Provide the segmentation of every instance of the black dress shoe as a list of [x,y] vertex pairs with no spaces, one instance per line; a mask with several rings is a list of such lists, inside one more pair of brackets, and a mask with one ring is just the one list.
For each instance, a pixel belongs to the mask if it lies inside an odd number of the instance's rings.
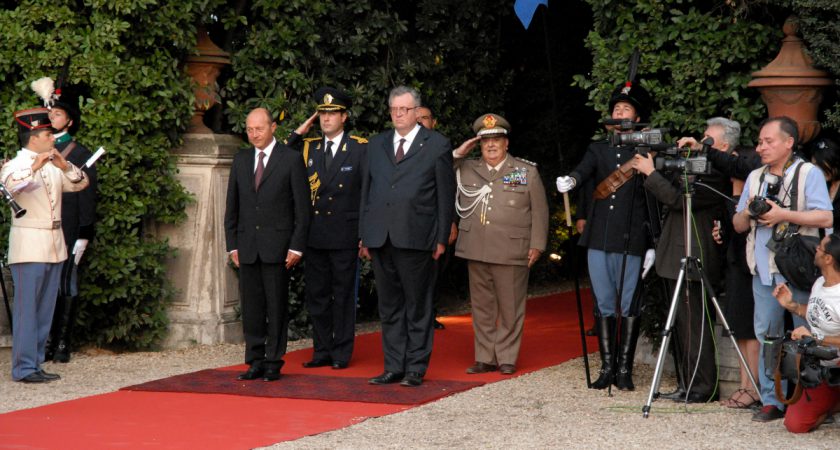
[[17,381],[27,383],[45,383],[53,381],[52,379],[45,378],[39,371],[38,372],[34,372]]
[[488,364],[480,361],[476,361],[474,365],[465,370],[467,374],[478,374],[492,372],[497,370],[497,366],[493,364]]
[[339,370],[344,369],[348,367],[348,362],[334,361],[331,367],[335,370]]
[[719,394],[717,393],[713,396],[707,393],[690,392],[685,400],[688,403],[702,403],[713,402],[719,400]]
[[304,368],[313,368],[329,366],[331,363],[331,361],[327,359],[313,359],[313,360],[306,362],[302,364]]
[[414,372],[407,372],[404,377],[400,383],[401,386],[412,387],[417,387],[421,385],[423,378],[421,374]]
[[247,371],[238,375],[237,379],[239,380],[248,381],[257,379],[263,376],[264,372],[262,368],[251,366]]
[[658,398],[670,400],[677,402],[684,402],[686,397],[686,391],[679,387],[678,389],[672,392],[664,394],[660,394]]
[[434,321],[434,329],[441,330],[445,329],[445,326],[441,322],[436,319]]
[[510,375],[514,374],[516,370],[515,365],[511,364],[500,364],[499,369],[500,373],[504,375]]
[[403,374],[386,371],[376,377],[369,379],[369,384],[380,385],[391,384],[399,382],[403,379]]
[[51,381],[54,380],[58,380],[61,378],[59,374],[48,373],[42,369],[38,372],[40,372],[41,376]]
[[281,376],[280,371],[279,369],[265,369],[263,377],[263,381],[268,382],[279,380]]

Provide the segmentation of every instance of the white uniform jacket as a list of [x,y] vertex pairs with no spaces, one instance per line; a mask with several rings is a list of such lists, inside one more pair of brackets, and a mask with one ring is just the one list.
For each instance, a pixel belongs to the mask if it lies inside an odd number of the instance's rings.
[[23,147],[17,154],[15,158],[5,163],[0,171],[0,180],[13,195],[18,204],[28,212],[20,218],[13,218],[10,231],[8,256],[9,264],[38,262],[43,263],[58,263],[67,259],[67,252],[61,226],[61,212],[62,192],[73,192],[80,191],[88,186],[89,180],[80,169],[68,162],[68,169],[63,171],[49,162],[35,172],[31,168],[37,153]]

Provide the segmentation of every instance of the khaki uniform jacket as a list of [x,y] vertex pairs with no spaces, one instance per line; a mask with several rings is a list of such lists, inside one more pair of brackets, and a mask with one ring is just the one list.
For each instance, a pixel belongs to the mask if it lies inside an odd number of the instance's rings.
[[[502,167],[496,174],[492,175],[483,159],[473,160],[457,160],[455,166],[460,173],[461,185],[468,189],[476,190],[487,184],[491,188],[487,200],[486,211],[479,202],[469,216],[461,218],[455,255],[466,259],[495,264],[528,266],[528,249],[534,248],[544,252],[547,242],[549,215],[546,194],[539,174],[535,165],[508,155]],[[467,197],[459,189],[458,200],[462,206],[470,205],[474,199]]]
[[38,262],[43,263],[58,263],[67,259],[67,251],[61,226],[62,192],[76,192],[88,187],[89,180],[80,169],[69,163],[67,171],[62,171],[48,161],[40,170],[31,171],[32,162],[37,154],[27,149],[21,149],[15,158],[3,165],[0,175],[0,179],[11,192],[24,183],[29,184],[13,195],[18,204],[28,212],[20,218],[13,218],[10,229],[8,258],[9,264]]

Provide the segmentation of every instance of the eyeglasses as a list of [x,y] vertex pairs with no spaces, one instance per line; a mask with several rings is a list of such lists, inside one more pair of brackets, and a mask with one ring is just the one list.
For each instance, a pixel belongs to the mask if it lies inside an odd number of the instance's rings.
[[389,109],[391,114],[398,115],[403,115],[410,111],[414,110],[418,107],[414,106],[416,107],[390,107]]

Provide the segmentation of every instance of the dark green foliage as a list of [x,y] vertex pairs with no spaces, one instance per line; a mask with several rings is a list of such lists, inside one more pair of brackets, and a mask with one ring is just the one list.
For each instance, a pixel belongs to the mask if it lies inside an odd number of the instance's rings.
[[[84,84],[88,92],[81,104],[84,122],[77,136],[80,142],[93,149],[103,145],[107,152],[97,165],[100,181],[97,236],[85,254],[79,320],[79,340],[129,348],[148,348],[160,340],[166,331],[166,302],[173,297],[162,261],[172,253],[168,245],[144,233],[144,224],[156,222],[174,223],[182,219],[189,196],[173,177],[176,169],[168,151],[179,144],[178,135],[191,115],[192,91],[178,64],[195,43],[195,24],[209,1],[91,0],[84,2],[61,0],[28,0],[13,8],[0,9],[0,25],[4,42],[0,64],[0,113],[10,124],[13,110],[39,105],[28,84],[41,76],[57,77],[65,57],[73,56],[69,83]],[[7,157],[18,149],[14,127],[4,126],[0,140]]]
[[224,89],[226,113],[234,130],[241,131],[246,113],[256,106],[267,106],[276,117],[285,116],[278,133],[281,138],[312,114],[314,105],[311,95],[320,85],[332,85],[346,90],[354,99],[351,128],[365,136],[384,130],[388,124],[387,93],[395,85],[406,84],[417,88],[439,118],[440,130],[457,144],[470,133],[469,125],[474,117],[500,106],[509,76],[506,71],[498,69],[501,18],[509,13],[506,2],[498,0],[453,2],[442,0],[427,0],[415,2],[355,0],[343,1],[317,0],[257,0],[237,16],[231,11],[221,17],[231,39],[226,45],[234,52],[233,72]]
[[592,74],[576,76],[576,84],[589,92],[590,104],[607,116],[608,98],[615,87],[626,80],[630,56],[635,48],[639,48],[642,54],[638,78],[654,99],[652,122],[655,126],[671,128],[676,133],[696,133],[702,130],[706,119],[713,116],[724,116],[739,121],[744,127],[744,140],[749,143],[756,134],[756,126],[765,110],[757,91],[746,88],[751,73],[772,60],[778,50],[781,35],[780,24],[754,21],[724,3],[678,0],[641,0],[631,3],[615,0],[587,0],[594,12],[594,28],[585,43],[593,52]]

